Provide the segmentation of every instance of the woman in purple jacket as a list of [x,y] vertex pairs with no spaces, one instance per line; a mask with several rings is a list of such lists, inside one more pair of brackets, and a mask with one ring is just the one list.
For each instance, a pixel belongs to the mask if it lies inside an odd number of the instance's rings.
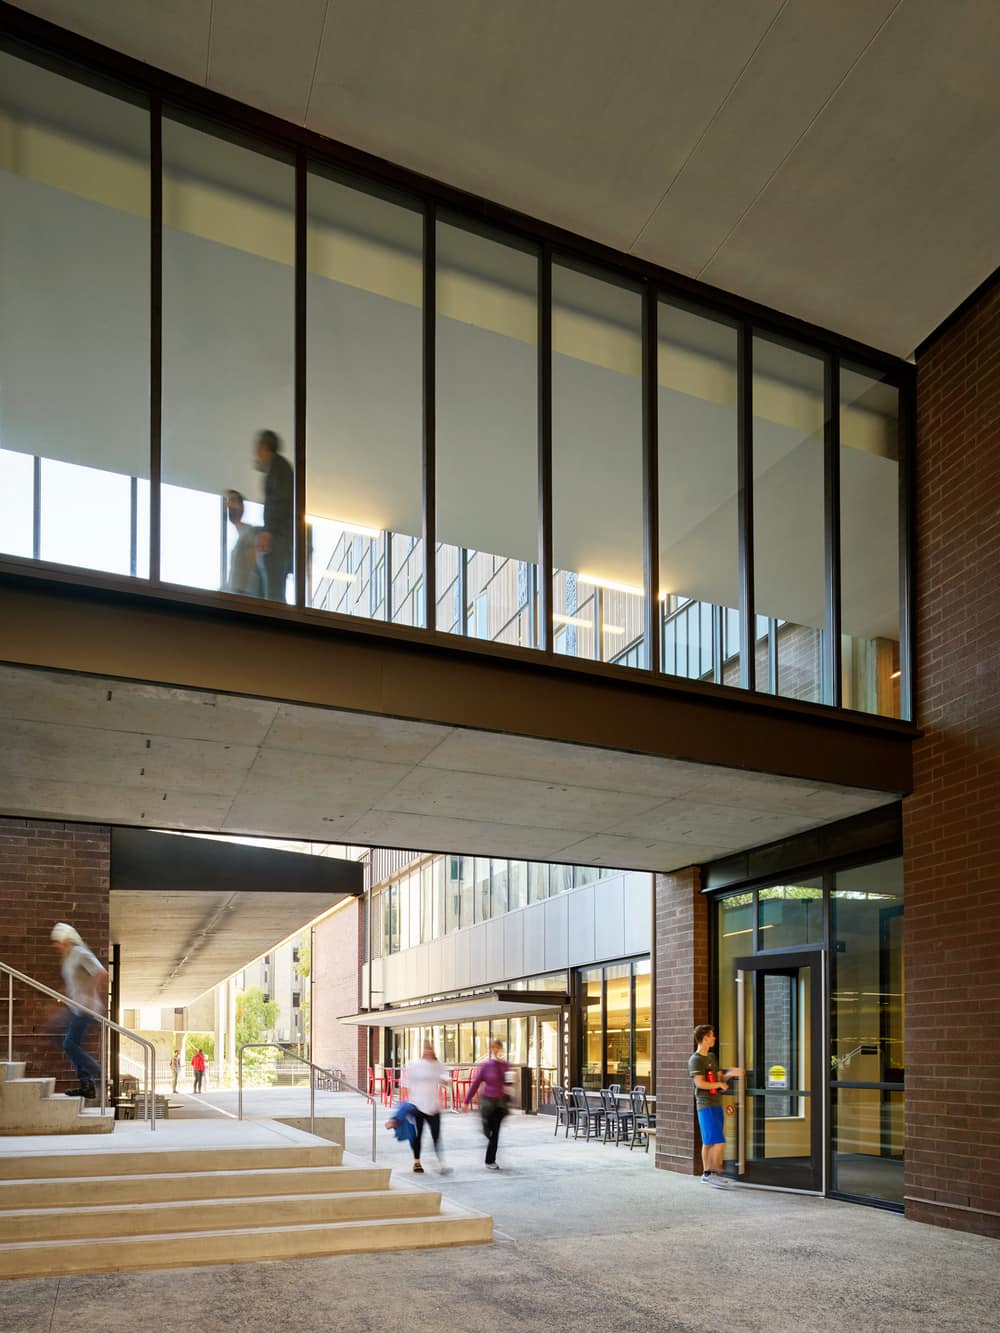
[[484,1135],[487,1139],[485,1162],[486,1168],[495,1171],[500,1169],[496,1162],[500,1125],[508,1113],[509,1096],[506,1091],[506,1081],[511,1066],[502,1058],[503,1042],[493,1040],[490,1044],[490,1057],[477,1068],[464,1103],[469,1105],[477,1091],[481,1088],[480,1101]]

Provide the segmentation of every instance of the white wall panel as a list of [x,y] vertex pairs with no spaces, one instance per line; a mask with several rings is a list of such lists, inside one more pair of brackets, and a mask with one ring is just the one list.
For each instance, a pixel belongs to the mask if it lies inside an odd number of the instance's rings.
[[523,973],[528,976],[542,974],[545,970],[545,902],[538,902],[516,914],[523,919]]
[[458,932],[455,936],[455,989],[466,989],[470,984],[470,942],[471,930],[466,929]]
[[486,960],[487,956],[486,945],[486,923],[472,927],[469,932],[470,946],[469,984],[473,986],[482,985],[487,981]]
[[619,958],[626,953],[625,938],[624,888],[621,877],[597,882],[594,886],[594,916],[595,950],[593,956],[594,960]]
[[568,964],[567,921],[568,915],[566,894],[557,897],[546,900],[544,904],[545,930],[545,971],[565,968]]
[[486,980],[503,979],[509,975],[505,963],[504,940],[504,917],[499,917],[489,921],[485,926],[486,942],[486,951],[484,976]]
[[456,963],[455,958],[455,948],[456,936],[453,932],[428,946],[430,954],[431,991],[435,994],[445,993],[458,987],[455,978]]
[[[508,914],[501,919],[504,933],[504,979],[513,980],[526,974],[524,955],[524,938],[527,914],[523,909]],[[541,926],[540,918],[537,925]]]
[[575,891],[569,896],[571,900],[568,916],[568,961],[571,966],[579,966],[595,959],[595,926],[594,885],[588,885]]
[[431,943],[424,943],[413,950],[415,958],[415,981],[416,993],[422,996],[430,994],[433,989],[430,980],[430,952],[432,947]]
[[624,909],[625,927],[624,954],[642,954],[651,952],[652,877],[647,874],[627,873],[624,877]]

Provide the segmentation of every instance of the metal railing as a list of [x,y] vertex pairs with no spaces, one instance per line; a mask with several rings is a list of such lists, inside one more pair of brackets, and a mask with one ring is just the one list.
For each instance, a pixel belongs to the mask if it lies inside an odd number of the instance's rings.
[[309,1108],[310,1132],[315,1134],[315,1097],[318,1074],[323,1076],[324,1080],[336,1084],[334,1091],[353,1091],[372,1102],[372,1126],[371,1159],[374,1164],[377,1158],[377,1110],[375,1098],[345,1079],[340,1071],[327,1069],[300,1055],[285,1044],[277,1042],[245,1043],[238,1048],[237,1059],[238,1103],[237,1119],[243,1120],[243,1098],[244,1072],[243,1055],[245,1051],[256,1049],[273,1049],[308,1067],[310,1072],[309,1091]]
[[155,1047],[152,1042],[95,1010],[69,999],[58,991],[0,961],[0,972],[8,976],[7,1008],[8,1012],[8,1062],[13,1062],[13,1020],[14,1002],[13,987],[15,979],[77,1012],[85,1014],[100,1025],[100,1108],[102,1115],[107,1108],[107,1056],[108,1034],[113,1031],[134,1041],[143,1048],[144,1090],[145,1115],[149,1119],[151,1131],[155,1131]]

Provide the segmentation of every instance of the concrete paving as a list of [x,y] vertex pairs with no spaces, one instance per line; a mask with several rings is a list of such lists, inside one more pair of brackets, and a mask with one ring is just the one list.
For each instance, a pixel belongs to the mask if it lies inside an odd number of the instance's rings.
[[[451,1326],[469,1333],[519,1332],[708,1333],[726,1329],[839,1333],[879,1330],[907,1333],[995,1326],[1000,1297],[1000,1249],[994,1241],[908,1222],[896,1214],[826,1200],[738,1188],[724,1194],[693,1179],[654,1170],[650,1154],[553,1136],[550,1119],[513,1116],[504,1125],[498,1175],[482,1168],[483,1143],[475,1115],[446,1114],[443,1121],[451,1175],[422,1178],[453,1202],[494,1215],[496,1245],[142,1273],[11,1282],[0,1287],[0,1330],[27,1333],[96,1327],[131,1330],[144,1322],[164,1331],[266,1330],[435,1331]],[[370,1146],[371,1116],[361,1099],[344,1094],[318,1094],[317,1112],[347,1115],[347,1147],[361,1158]],[[306,1092],[282,1089],[247,1093],[246,1111],[253,1115],[302,1114]],[[388,1111],[378,1106],[378,1158],[413,1181],[408,1151],[381,1128]],[[235,1106],[235,1093],[216,1092],[206,1099],[224,1111]]]

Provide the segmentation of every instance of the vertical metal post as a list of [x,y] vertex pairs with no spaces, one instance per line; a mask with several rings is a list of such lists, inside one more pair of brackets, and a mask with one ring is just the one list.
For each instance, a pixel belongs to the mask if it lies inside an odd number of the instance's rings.
[[822,681],[821,698],[824,703],[838,707],[842,705],[841,577],[840,448],[840,361],[838,353],[827,353],[824,364],[824,425],[826,621],[822,658]]
[[905,720],[915,720],[917,678],[914,648],[916,543],[915,486],[917,409],[916,404],[916,373],[913,369],[898,386],[900,419],[898,425],[899,489],[899,609],[900,640],[899,657],[900,676],[899,681],[900,717]]
[[161,100],[154,94],[150,100],[150,429],[149,482],[150,488],[149,511],[149,579],[152,584],[159,582],[161,574],[160,533],[161,529],[162,423],[162,250],[163,228],[163,172]]
[[109,1028],[106,1023],[100,1023],[100,1109],[102,1116],[106,1110],[107,1096],[107,1072],[108,1064],[107,1057]]
[[32,493],[33,509],[32,532],[32,558],[37,561],[41,558],[41,498],[42,486],[41,457],[36,455],[33,459],[33,486]]
[[310,1060],[310,1132],[315,1134],[315,1068]]
[[552,265],[551,246],[547,242],[542,245],[539,264],[538,342],[538,580],[536,645],[549,654],[554,651],[553,599],[553,558],[552,509],[553,489],[552,466]]
[[433,631],[436,627],[436,340],[436,203],[428,201],[424,210],[423,243],[423,533],[424,546],[423,573],[426,629]]
[[239,1047],[237,1059],[238,1067],[238,1108],[237,1119],[241,1121],[243,1118],[243,1047]]
[[8,1063],[13,1062],[13,977],[8,973]]
[[739,325],[737,340],[737,416],[740,609],[740,683],[742,688],[753,691],[756,687],[755,655],[756,629],[754,570],[753,455],[753,334],[749,322],[745,321]]
[[306,518],[306,479],[307,311],[307,247],[308,243],[307,212],[307,173],[305,153],[300,150],[295,161],[294,276],[294,566],[293,572],[294,604],[300,607],[307,606],[311,589],[307,581],[308,554],[311,535]]
[[660,671],[659,530],[658,359],[657,294],[653,284],[649,282],[643,294],[642,343],[643,355],[642,395],[643,399],[643,559],[645,607],[643,621],[646,646],[646,667],[653,672]]
[[738,1141],[738,1156],[737,1171],[739,1176],[744,1176],[746,1167],[746,1085],[745,1012],[745,972],[739,971],[736,976],[737,992],[737,1065],[745,1071],[739,1080],[737,1137]]

